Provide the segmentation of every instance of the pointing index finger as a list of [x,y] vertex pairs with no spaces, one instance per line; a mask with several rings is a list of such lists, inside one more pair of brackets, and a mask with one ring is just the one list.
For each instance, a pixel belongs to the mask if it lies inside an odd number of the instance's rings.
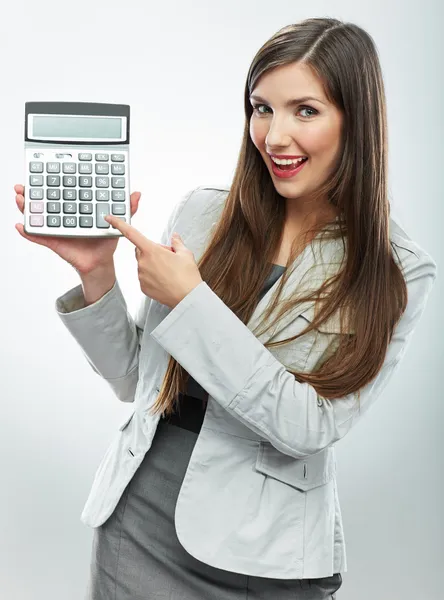
[[117,229],[132,243],[141,250],[145,249],[149,246],[150,242],[141,232],[131,225],[113,215],[107,215],[103,218]]

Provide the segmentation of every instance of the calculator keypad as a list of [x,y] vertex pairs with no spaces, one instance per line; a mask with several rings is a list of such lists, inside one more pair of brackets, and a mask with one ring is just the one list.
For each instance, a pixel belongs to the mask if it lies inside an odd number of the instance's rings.
[[29,224],[34,227],[63,228],[89,228],[110,229],[111,225],[104,220],[105,215],[113,214],[126,221],[127,207],[127,153],[85,152],[69,152],[69,159],[54,160],[54,156],[59,156],[54,152],[53,156],[44,161],[32,159],[28,161],[29,182]]

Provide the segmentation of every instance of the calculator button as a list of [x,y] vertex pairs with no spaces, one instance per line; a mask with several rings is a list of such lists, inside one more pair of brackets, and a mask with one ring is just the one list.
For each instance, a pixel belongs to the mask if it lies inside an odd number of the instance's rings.
[[92,159],[92,154],[90,153],[79,153],[78,156],[78,160],[83,161],[91,161]]
[[109,190],[96,190],[96,200],[101,201],[109,201]]
[[83,177],[79,177],[79,186],[82,187],[92,187],[92,177],[90,176],[81,176]]
[[76,187],[77,177],[74,177],[71,175],[63,175],[63,185],[66,187]]
[[114,175],[124,175],[125,173],[125,165],[119,164],[112,164],[111,167],[111,173]]
[[109,174],[109,165],[107,164],[96,164],[95,167],[95,173],[97,174],[101,174],[105,175]]
[[63,226],[66,227],[76,227],[77,225],[77,219],[76,217],[68,216],[64,216],[63,219]]
[[108,161],[109,159],[109,154],[105,153],[98,153],[96,154],[95,155],[95,160],[103,162],[104,161]]
[[63,205],[63,211],[65,214],[69,214],[76,213],[77,211],[77,205],[74,203],[70,203],[64,202]]
[[48,189],[47,192],[47,199],[53,200],[52,199],[56,200],[60,199],[60,194],[61,196],[60,189]]
[[121,188],[125,187],[125,178],[123,177],[112,177],[111,179],[111,183],[113,188]]
[[95,179],[97,189],[98,188],[109,187],[109,177],[97,177]]
[[66,200],[76,200],[77,196],[77,191],[72,189],[64,189],[63,192],[63,199]]
[[71,174],[76,173],[76,163],[68,162],[64,162],[63,165],[62,170],[63,168],[63,173]]
[[92,200],[93,197],[92,190],[88,190],[82,189],[79,192],[79,199],[82,200]]
[[31,227],[32,226],[43,226],[44,222],[43,217],[43,215],[30,215],[29,222]]
[[112,190],[112,200],[115,201],[124,201],[125,199],[125,192],[120,190]]
[[115,215],[122,215],[126,213],[126,208],[124,204],[113,204],[112,207],[112,214]]
[[124,162],[125,159],[125,155],[123,154],[111,154],[111,161],[116,162]]
[[61,217],[59,216],[54,216],[50,215],[52,216],[47,216],[47,226],[50,227],[60,227],[61,223]]
[[108,222],[104,220],[104,216],[109,215],[110,213],[110,209],[108,204],[97,203],[96,206],[96,227],[101,228],[108,228],[111,226]]
[[44,206],[43,202],[31,202],[30,205],[30,212],[33,213],[43,213],[44,209]]
[[80,203],[79,206],[79,212],[83,214],[91,214],[93,211],[93,205],[90,203]]
[[29,166],[30,172],[35,173],[43,173],[43,162],[37,161],[33,161],[29,163]]
[[80,163],[78,166],[78,170],[79,174],[91,174],[92,172],[92,164],[88,163]]
[[42,186],[43,184],[43,175],[30,175],[30,185],[33,186]]
[[56,162],[48,162],[46,165],[46,169],[47,173],[60,173],[60,163]]
[[37,188],[35,189],[30,189],[30,198],[34,200],[42,200],[43,198],[43,189]]
[[88,217],[82,216],[79,219],[80,228],[81,227],[89,227],[89,228],[93,226],[93,221],[92,217]]
[[53,202],[49,203],[49,201],[46,206],[47,208],[47,212],[50,213],[60,213],[61,207],[60,202]]
[[50,187],[59,186],[60,184],[60,176],[58,175],[47,175],[47,186]]

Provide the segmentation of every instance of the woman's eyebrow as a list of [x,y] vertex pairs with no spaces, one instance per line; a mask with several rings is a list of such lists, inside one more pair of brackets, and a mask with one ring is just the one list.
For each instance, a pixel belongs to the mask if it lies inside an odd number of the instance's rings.
[[[307,96],[296,99],[293,99],[286,102],[285,106],[290,107],[297,104],[311,100],[313,100],[324,104],[326,103],[317,98],[308,96]],[[264,99],[258,95],[256,95],[252,94],[251,96],[250,94],[250,99],[251,99],[268,104],[268,102]]]

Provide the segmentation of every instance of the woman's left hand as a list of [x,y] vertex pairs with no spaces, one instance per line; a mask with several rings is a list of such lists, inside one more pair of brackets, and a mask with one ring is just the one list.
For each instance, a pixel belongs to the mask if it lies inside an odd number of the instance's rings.
[[172,236],[171,245],[172,250],[167,249],[163,244],[159,244],[148,239],[139,231],[131,225],[112,215],[106,215],[105,220],[122,233],[135,247],[136,258],[138,262],[138,275],[142,292],[151,298],[173,309],[193,288],[203,281],[191,250],[186,247],[179,236]]

